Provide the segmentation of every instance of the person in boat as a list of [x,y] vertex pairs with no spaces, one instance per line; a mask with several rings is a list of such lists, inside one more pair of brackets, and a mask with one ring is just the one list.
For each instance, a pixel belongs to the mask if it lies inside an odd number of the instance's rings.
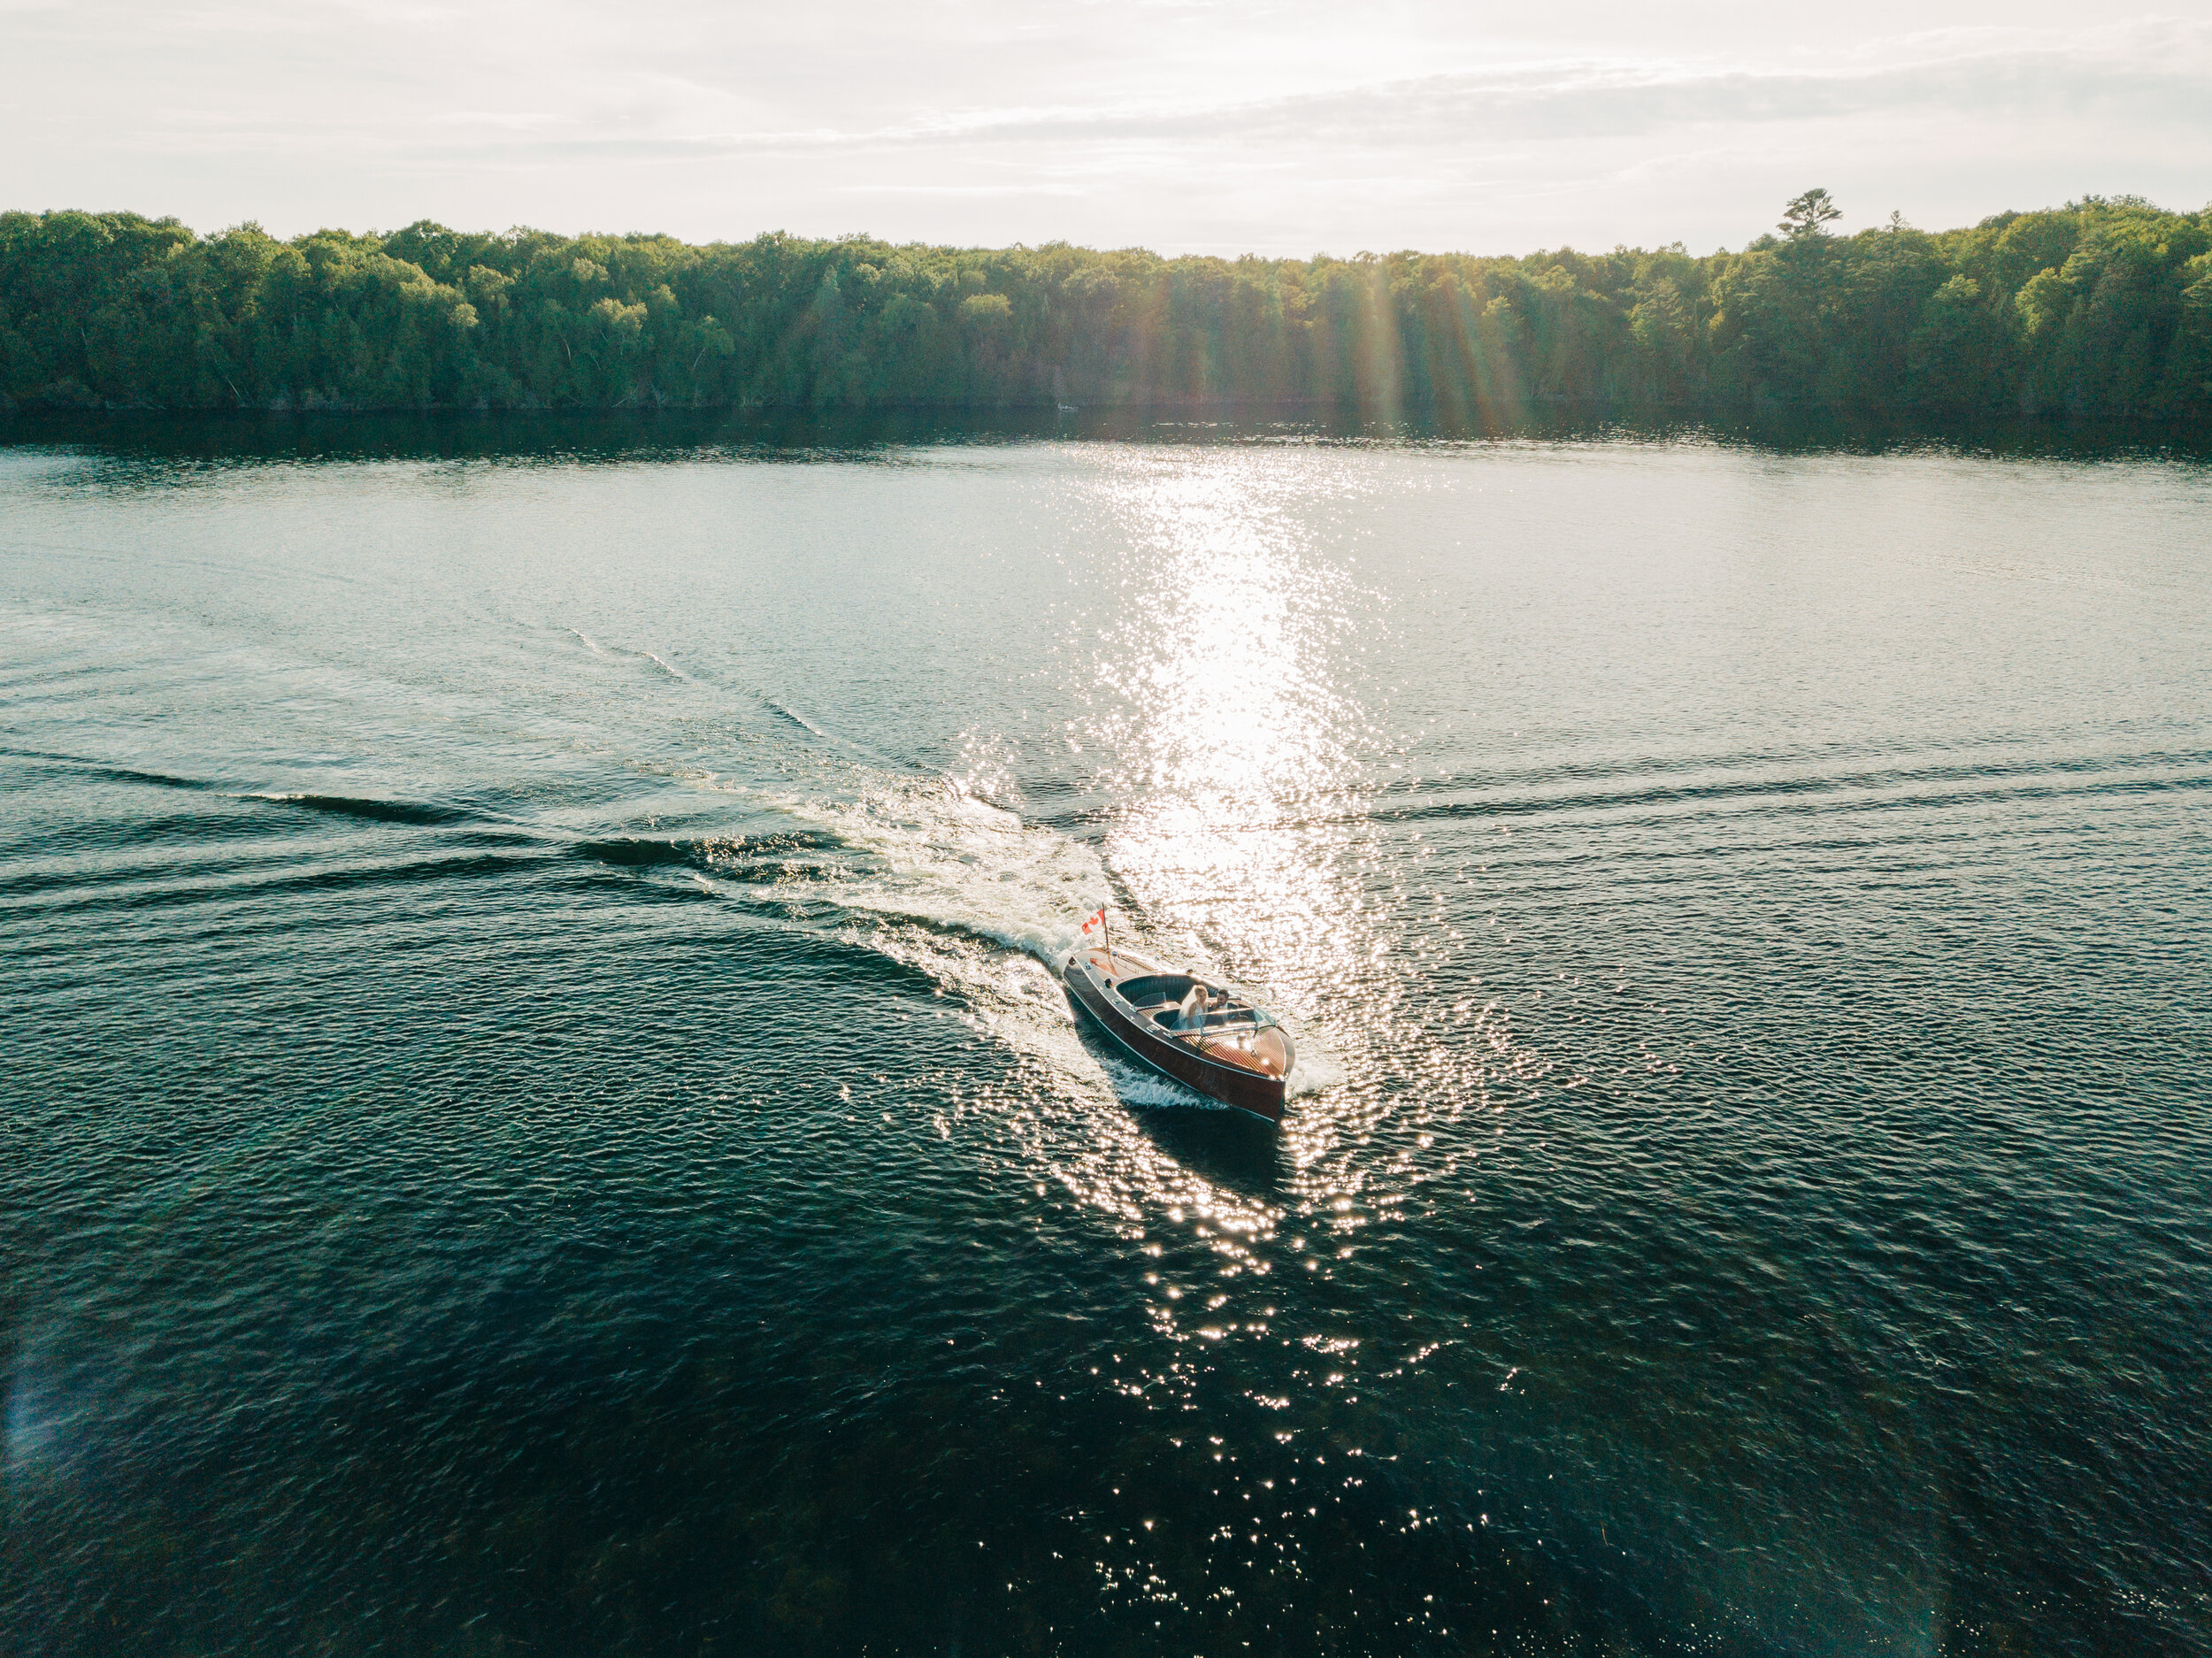
[[1175,1027],[1185,1032],[1202,1029],[1211,1003],[1210,994],[1204,986],[1194,983],[1177,1008]]

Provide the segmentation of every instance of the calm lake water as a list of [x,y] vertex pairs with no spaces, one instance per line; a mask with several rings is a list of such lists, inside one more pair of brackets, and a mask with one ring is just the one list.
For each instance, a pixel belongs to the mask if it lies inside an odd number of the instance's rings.
[[[0,1380],[5,1401],[0,1626],[21,1653],[2161,1654],[2212,1646],[2212,469],[2196,460],[1760,447],[1696,437],[1347,442],[1278,427],[990,439],[356,443],[344,437],[16,443],[0,449]],[[1303,1070],[1280,1135],[1123,1068],[1075,1023],[1047,963],[1102,901],[1120,932],[1259,988],[1297,1032]]]

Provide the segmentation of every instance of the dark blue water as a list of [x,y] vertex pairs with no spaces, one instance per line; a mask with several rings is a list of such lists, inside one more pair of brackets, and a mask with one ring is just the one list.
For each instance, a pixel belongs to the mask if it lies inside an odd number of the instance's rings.
[[[2212,471],[2194,462],[1773,450],[1695,440],[1349,443],[1176,431],[1162,439],[641,448],[449,458],[81,444],[0,449],[0,1354],[6,1401],[0,1646],[24,1653],[2070,1654],[2212,1652]],[[1131,937],[1259,987],[1297,1032],[1304,1069],[1280,1135],[1121,1068],[1076,1025],[1046,963],[1099,902]]]

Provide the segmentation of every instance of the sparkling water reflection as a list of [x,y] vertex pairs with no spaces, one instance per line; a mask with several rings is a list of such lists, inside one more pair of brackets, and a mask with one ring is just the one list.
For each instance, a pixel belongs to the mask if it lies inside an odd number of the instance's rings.
[[[1668,443],[1064,442],[371,459],[0,450],[0,704],[10,1164],[0,1182],[7,1402],[0,1622],[45,1650],[2014,1652],[2193,1651],[2212,1640],[2202,1377],[2212,1372],[2206,841],[2212,482],[2189,464],[1775,451]],[[1302,1073],[1280,1134],[1125,1068],[1076,1025],[1049,963],[1097,902],[1143,940],[1251,983],[1294,1023]]]

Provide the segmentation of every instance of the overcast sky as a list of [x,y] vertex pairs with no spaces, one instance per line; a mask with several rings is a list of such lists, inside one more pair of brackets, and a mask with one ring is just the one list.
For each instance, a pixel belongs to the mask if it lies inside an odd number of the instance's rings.
[[2104,15],[2074,0],[1868,0],[1843,6],[1538,0],[1517,5],[1178,0],[947,0],[623,4],[562,0],[0,0],[0,206],[127,208],[211,229],[251,218],[283,235],[330,224],[388,229],[425,216],[462,227],[665,231],[692,240],[742,239],[768,229],[977,244],[1047,242],[1292,255],[1407,248],[1492,252],[1668,242],[1736,247],[1770,226],[1786,196],[1816,183],[1834,192],[1851,230],[1899,211],[1931,229],[2093,193],[2135,193],[2185,211],[2212,202],[2212,2]]

